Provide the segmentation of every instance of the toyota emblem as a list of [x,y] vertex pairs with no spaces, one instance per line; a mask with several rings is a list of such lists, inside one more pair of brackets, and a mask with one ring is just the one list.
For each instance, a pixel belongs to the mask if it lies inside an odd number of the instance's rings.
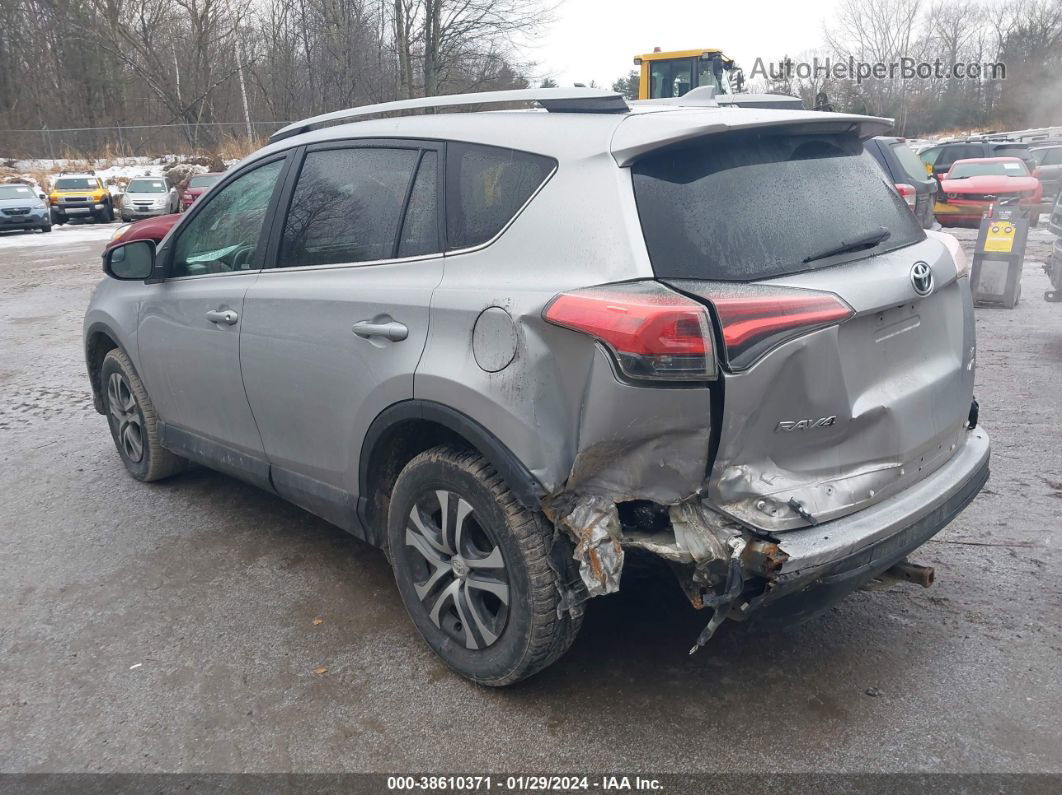
[[927,262],[920,261],[913,264],[910,274],[912,284],[917,294],[921,296],[927,296],[933,291],[933,278],[932,271]]

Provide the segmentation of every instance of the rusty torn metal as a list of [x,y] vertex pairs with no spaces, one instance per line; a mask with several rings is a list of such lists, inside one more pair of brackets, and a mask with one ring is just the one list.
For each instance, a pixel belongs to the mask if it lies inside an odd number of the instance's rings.
[[609,498],[597,495],[578,497],[570,507],[554,511],[551,518],[571,535],[576,544],[573,557],[579,564],[579,574],[590,596],[599,596],[618,591],[623,567],[624,553],[620,542],[622,533],[616,504]]

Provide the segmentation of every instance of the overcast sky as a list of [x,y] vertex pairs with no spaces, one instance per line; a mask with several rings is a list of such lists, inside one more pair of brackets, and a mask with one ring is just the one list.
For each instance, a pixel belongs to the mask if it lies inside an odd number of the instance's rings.
[[838,0],[816,0],[797,3],[790,0],[756,0],[752,2],[693,0],[562,0],[555,22],[532,50],[532,58],[537,61],[536,77],[551,75],[562,86],[594,80],[602,87],[609,87],[613,80],[631,70],[634,55],[651,51],[656,46],[669,50],[709,47],[721,49],[749,73],[757,57],[778,60],[786,53],[796,54],[821,46],[823,24]]

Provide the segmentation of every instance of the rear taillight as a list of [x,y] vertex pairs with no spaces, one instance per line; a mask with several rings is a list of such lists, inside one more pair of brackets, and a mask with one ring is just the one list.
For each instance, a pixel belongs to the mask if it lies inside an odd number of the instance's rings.
[[588,288],[561,294],[552,299],[543,312],[544,319],[552,324],[591,335],[608,347],[624,376],[636,380],[711,380],[717,373],[712,341],[711,324],[706,307],[655,282],[638,282]]
[[969,275],[969,259],[957,238],[949,233],[940,232],[936,235],[944,244],[953,258],[955,265],[957,278]]
[[725,345],[727,361],[732,370],[747,369],[768,351],[785,342],[813,331],[842,322],[854,314],[852,308],[833,293],[765,285],[737,285],[716,284],[696,293],[708,299],[715,308]]
[[895,186],[896,190],[909,206],[913,208],[916,204],[917,194],[915,187],[909,184],[901,183],[897,183]]

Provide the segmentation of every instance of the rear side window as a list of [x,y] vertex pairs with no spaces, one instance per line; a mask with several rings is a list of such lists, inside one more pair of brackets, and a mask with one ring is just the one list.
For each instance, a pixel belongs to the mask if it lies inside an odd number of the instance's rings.
[[509,223],[555,168],[555,161],[550,158],[509,149],[450,142],[447,146],[446,169],[446,223],[449,249],[460,249],[479,245],[492,239]]
[[957,145],[959,146],[945,147],[934,165],[937,171],[948,165],[948,167],[958,160],[974,158],[980,157],[984,155],[984,151],[981,145]]
[[420,155],[417,149],[359,148],[310,151],[306,156],[293,194],[284,227],[277,266],[284,267],[361,262],[393,258],[407,193]]
[[1044,150],[1037,150],[1038,161],[1041,165],[1052,166],[1062,165],[1062,147],[1058,147]]
[[[633,167],[634,188],[643,231],[655,274],[659,277],[739,281],[756,280],[805,271],[840,261],[896,249],[924,239],[923,231],[908,208],[875,164],[863,156],[863,148],[857,137],[844,135],[750,135],[709,137],[697,146],[667,149],[640,159]],[[891,235],[875,246],[845,255],[822,257],[823,253],[879,232],[885,226]]]

